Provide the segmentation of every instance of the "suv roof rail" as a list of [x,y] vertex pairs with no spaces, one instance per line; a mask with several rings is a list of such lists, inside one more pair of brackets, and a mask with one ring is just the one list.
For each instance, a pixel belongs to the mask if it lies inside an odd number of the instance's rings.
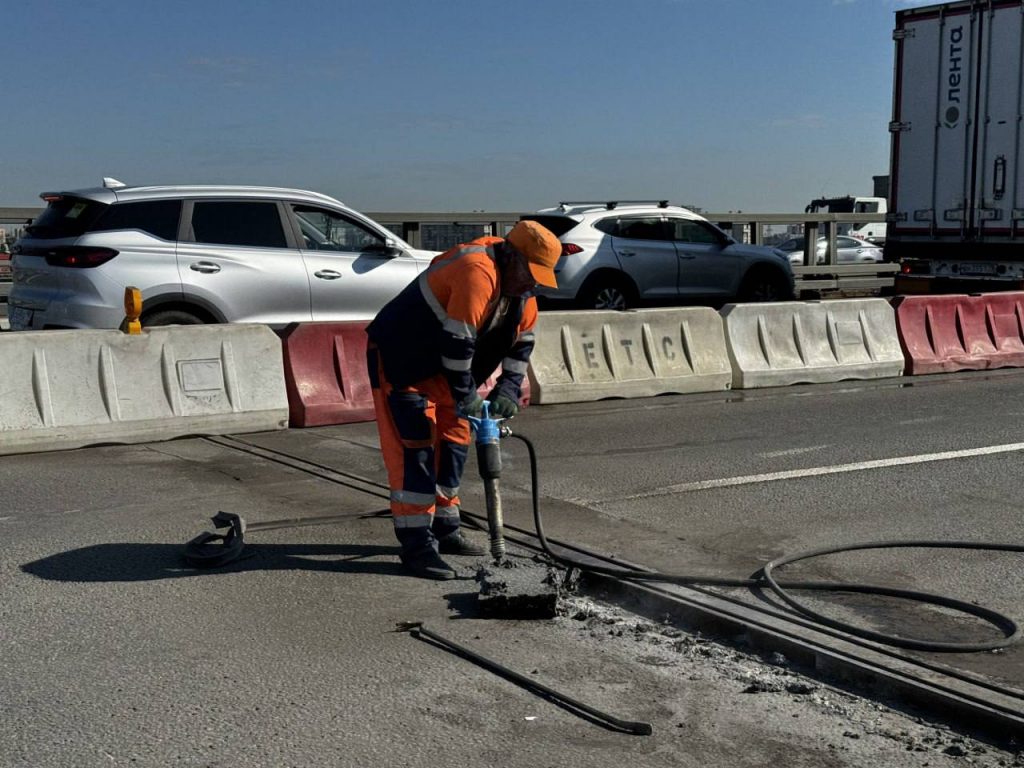
[[669,204],[669,200],[619,200],[617,201],[561,201],[558,206],[564,210],[573,206],[603,206],[608,210],[614,210],[617,206],[625,204],[656,204],[660,208],[667,208]]

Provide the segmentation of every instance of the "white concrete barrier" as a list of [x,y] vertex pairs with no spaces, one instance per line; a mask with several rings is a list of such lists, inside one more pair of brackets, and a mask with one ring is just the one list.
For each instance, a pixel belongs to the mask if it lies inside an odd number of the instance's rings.
[[531,402],[537,404],[591,401],[611,397],[634,398],[669,393],[686,393],[724,390],[730,388],[731,374],[720,315],[708,308],[691,308],[642,310],[633,312],[600,311],[570,312],[541,312],[536,328],[537,342],[529,367]]
[[799,383],[823,383],[851,379],[872,379],[901,376],[905,364],[897,334],[894,311],[885,299],[874,298],[811,302],[793,302],[727,305],[722,311],[730,358],[733,368],[733,388],[748,388],[781,386]]
[[287,426],[288,406],[284,382],[280,339],[266,326],[255,325],[161,326],[132,337],[116,331],[41,331],[0,334],[0,454],[67,449],[105,443],[138,443],[191,435],[275,430]]

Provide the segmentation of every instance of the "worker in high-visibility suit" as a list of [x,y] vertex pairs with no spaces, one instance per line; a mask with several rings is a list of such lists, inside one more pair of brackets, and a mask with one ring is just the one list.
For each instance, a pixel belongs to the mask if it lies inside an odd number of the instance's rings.
[[471,438],[467,415],[480,416],[483,402],[476,388],[501,365],[501,373],[488,397],[491,416],[512,417],[518,410],[520,391],[533,347],[537,307],[533,293],[537,285],[557,287],[553,269],[561,254],[561,242],[548,230],[534,221],[518,222],[505,238],[483,237],[438,255],[426,269],[378,313],[368,327],[367,358],[382,452],[388,475],[392,516],[404,566],[418,577],[451,580],[456,571],[441,558],[442,554],[482,556],[486,551],[460,531],[459,488]]

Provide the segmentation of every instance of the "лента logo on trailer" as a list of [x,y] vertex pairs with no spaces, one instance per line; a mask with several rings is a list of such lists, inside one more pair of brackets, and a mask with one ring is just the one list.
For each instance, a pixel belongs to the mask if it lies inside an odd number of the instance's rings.
[[949,28],[946,62],[945,85],[945,103],[941,113],[945,127],[953,129],[958,126],[961,116],[962,89],[961,84],[963,77],[963,25]]

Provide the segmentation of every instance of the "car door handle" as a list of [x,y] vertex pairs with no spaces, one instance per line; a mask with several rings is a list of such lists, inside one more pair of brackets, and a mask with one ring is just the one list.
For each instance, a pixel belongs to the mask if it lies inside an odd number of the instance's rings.
[[339,278],[342,276],[339,272],[332,270],[321,270],[314,273],[316,277],[321,279],[328,280],[334,280]]
[[210,262],[200,261],[191,264],[189,268],[193,271],[208,274],[216,273],[222,270],[219,265]]
[[688,260],[692,260],[696,258],[696,256],[691,254],[679,254],[679,258],[682,259]]
[[618,253],[623,256],[626,256],[631,257],[635,255],[635,251],[629,250],[619,250]]

